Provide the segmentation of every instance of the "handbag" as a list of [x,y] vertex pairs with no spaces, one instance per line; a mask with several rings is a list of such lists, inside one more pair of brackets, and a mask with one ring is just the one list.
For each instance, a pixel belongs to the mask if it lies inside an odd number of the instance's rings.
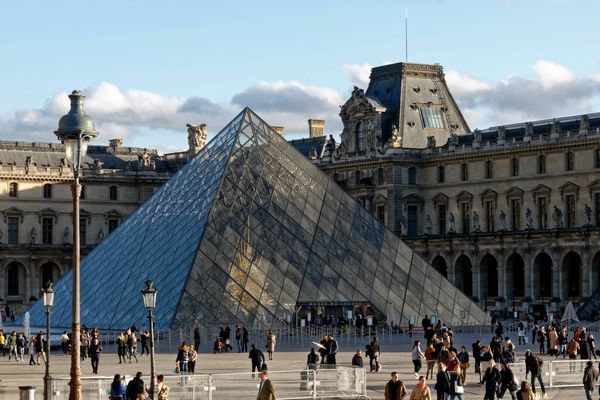
[[174,371],[175,371],[176,374],[180,373],[180,371],[179,364],[177,363]]
[[267,364],[266,363],[262,363],[261,367],[261,371],[268,370]]
[[457,384],[459,383],[455,381],[454,384],[454,392],[457,394],[463,394],[464,392],[464,386],[461,386]]

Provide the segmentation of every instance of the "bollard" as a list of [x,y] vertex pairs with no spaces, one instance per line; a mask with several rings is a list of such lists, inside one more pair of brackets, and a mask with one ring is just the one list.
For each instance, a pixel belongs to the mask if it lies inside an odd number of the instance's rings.
[[31,386],[19,386],[19,400],[35,400],[35,387]]

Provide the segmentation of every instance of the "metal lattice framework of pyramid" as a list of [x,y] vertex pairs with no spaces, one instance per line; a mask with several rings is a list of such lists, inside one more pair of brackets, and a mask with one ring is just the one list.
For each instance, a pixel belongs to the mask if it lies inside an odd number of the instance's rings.
[[[155,325],[159,329],[196,325],[214,326],[226,323],[242,323],[247,327],[263,328],[287,324],[298,303],[368,303],[383,315],[393,312],[395,321],[405,321],[411,315],[437,314],[443,321],[456,325],[485,323],[486,317],[482,310],[363,208],[247,107],[224,128],[176,174],[84,259],[81,266],[81,324],[105,329],[124,329],[132,324],[143,325],[146,317],[140,291],[147,279],[153,280],[158,292]],[[52,326],[65,328],[71,325],[71,273],[67,273],[55,286],[56,291]],[[43,303],[39,301],[30,308],[30,324],[41,326],[45,320]]]

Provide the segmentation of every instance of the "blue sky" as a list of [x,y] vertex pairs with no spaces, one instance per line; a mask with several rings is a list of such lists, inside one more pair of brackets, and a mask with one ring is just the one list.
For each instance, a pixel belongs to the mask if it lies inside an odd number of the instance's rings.
[[538,0],[504,1],[415,0],[367,2],[363,1],[237,1],[221,2],[189,1],[107,1],[93,3],[60,1],[0,2],[0,134],[0,139],[51,141],[59,117],[68,110],[67,91],[83,88],[88,96],[85,109],[96,121],[101,134],[97,142],[106,143],[110,138],[123,137],[126,144],[174,151],[187,147],[185,123],[207,123],[210,135],[215,133],[245,105],[251,106],[271,124],[285,126],[288,137],[306,135],[308,118],[327,118],[327,131],[336,134],[340,131],[338,108],[348,96],[354,83],[366,87],[369,67],[404,60],[404,16],[408,8],[409,62],[442,63],[450,86],[472,128],[587,112],[600,112],[600,34],[598,30],[599,1]]

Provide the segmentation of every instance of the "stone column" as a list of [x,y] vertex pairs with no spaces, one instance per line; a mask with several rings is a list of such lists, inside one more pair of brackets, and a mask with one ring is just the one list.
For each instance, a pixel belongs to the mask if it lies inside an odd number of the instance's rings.
[[[507,275],[506,271],[507,269],[505,263],[505,253],[503,249],[499,249],[501,250],[496,254],[496,258],[498,267],[498,296],[504,297],[505,300],[508,301],[507,290]],[[513,273],[514,275],[514,268]]]
[[524,259],[525,265],[525,297],[530,297],[535,300],[534,283],[535,280],[534,275],[535,274],[534,269],[534,261],[533,252],[530,250],[528,250],[525,260]]
[[472,270],[472,280],[473,296],[477,297],[485,303],[485,299],[483,298],[481,284],[481,275],[480,270],[481,272],[480,259],[480,252],[474,252],[471,254]]

